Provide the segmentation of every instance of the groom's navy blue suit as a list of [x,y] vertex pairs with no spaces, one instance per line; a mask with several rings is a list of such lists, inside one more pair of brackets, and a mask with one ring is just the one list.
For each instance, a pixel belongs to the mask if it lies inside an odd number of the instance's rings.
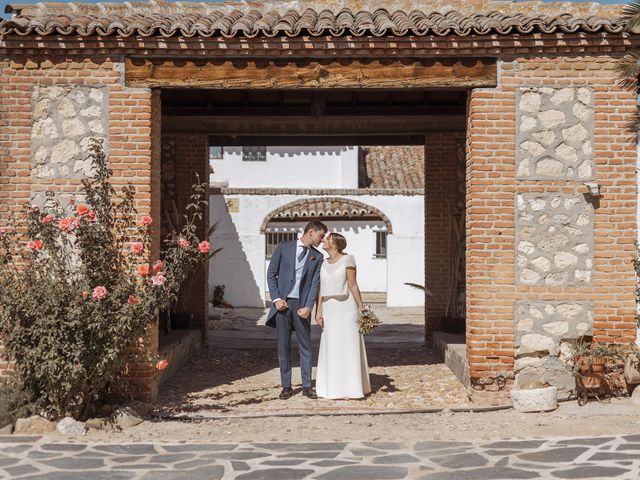
[[[291,389],[291,332],[295,329],[299,350],[301,372],[303,387],[311,387],[312,356],[310,331],[311,327],[311,315],[306,319],[301,318],[297,313],[298,309],[305,308],[313,309],[320,281],[320,268],[324,258],[321,252],[313,247],[308,247],[302,260],[298,260],[298,241],[290,241],[279,244],[274,253],[269,264],[267,275],[267,281],[270,294],[272,300],[279,299],[286,300],[288,308],[282,311],[278,311],[272,302],[266,325],[277,328],[278,353],[282,387]],[[302,271],[298,279],[296,267]]]

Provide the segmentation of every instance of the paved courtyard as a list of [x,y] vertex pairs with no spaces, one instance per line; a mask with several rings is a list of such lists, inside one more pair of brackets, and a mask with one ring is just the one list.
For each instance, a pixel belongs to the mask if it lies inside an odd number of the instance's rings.
[[[373,335],[366,338],[372,393],[362,400],[309,400],[300,393],[300,375],[297,350],[292,351],[294,389],[296,394],[286,402],[279,400],[280,386],[275,330],[265,326],[266,312],[262,309],[215,309],[211,318],[208,347],[194,357],[179,371],[163,385],[157,404],[156,414],[165,418],[209,418],[271,415],[364,413],[383,412],[431,411],[468,405],[469,401],[467,390],[433,352],[423,345],[424,317],[423,308],[390,309],[375,307],[384,322]],[[314,324],[312,334],[315,360],[317,355],[321,330]]]
[[425,441],[409,444],[398,442],[237,443],[151,443],[131,444],[53,443],[38,437],[0,437],[0,478],[53,480],[96,479],[202,480],[223,479],[264,479],[283,480],[308,478],[324,480],[424,479],[429,480],[566,479],[636,479],[640,477],[640,435],[551,439],[525,439],[476,442],[454,441]]

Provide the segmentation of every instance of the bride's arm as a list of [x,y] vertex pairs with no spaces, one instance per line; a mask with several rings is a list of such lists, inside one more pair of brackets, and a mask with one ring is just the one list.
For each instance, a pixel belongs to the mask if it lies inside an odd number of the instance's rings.
[[356,268],[350,266],[346,268],[347,274],[347,281],[349,289],[357,305],[359,310],[362,311],[364,307],[362,302],[361,293],[358,286],[356,278]]
[[322,328],[324,323],[324,320],[322,316],[322,302],[321,291],[320,286],[317,290],[316,299],[316,313],[315,317],[316,323],[317,324]]

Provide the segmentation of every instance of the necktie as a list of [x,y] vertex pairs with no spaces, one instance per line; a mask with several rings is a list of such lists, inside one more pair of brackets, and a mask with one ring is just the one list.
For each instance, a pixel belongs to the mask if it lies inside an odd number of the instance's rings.
[[305,257],[307,253],[307,251],[309,247],[303,245],[301,253],[299,254],[297,258],[298,262],[301,262]]

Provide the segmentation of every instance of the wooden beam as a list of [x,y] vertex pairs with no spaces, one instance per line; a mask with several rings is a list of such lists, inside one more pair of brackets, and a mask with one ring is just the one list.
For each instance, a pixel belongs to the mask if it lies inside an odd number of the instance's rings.
[[282,136],[305,135],[336,136],[371,135],[397,135],[401,136],[422,135],[429,131],[448,131],[453,130],[464,131],[466,124],[466,115],[434,115],[430,116],[325,116],[321,117],[303,116],[258,116],[254,117],[220,116],[162,116],[162,133],[203,133],[211,135],[253,135]]
[[125,84],[131,87],[164,87],[234,89],[292,89],[365,88],[369,89],[382,88],[400,89],[419,88],[457,88],[492,87],[497,85],[497,72],[495,59],[488,58],[474,59],[382,60],[290,61],[258,60],[154,60],[139,58],[126,58],[125,63]]

